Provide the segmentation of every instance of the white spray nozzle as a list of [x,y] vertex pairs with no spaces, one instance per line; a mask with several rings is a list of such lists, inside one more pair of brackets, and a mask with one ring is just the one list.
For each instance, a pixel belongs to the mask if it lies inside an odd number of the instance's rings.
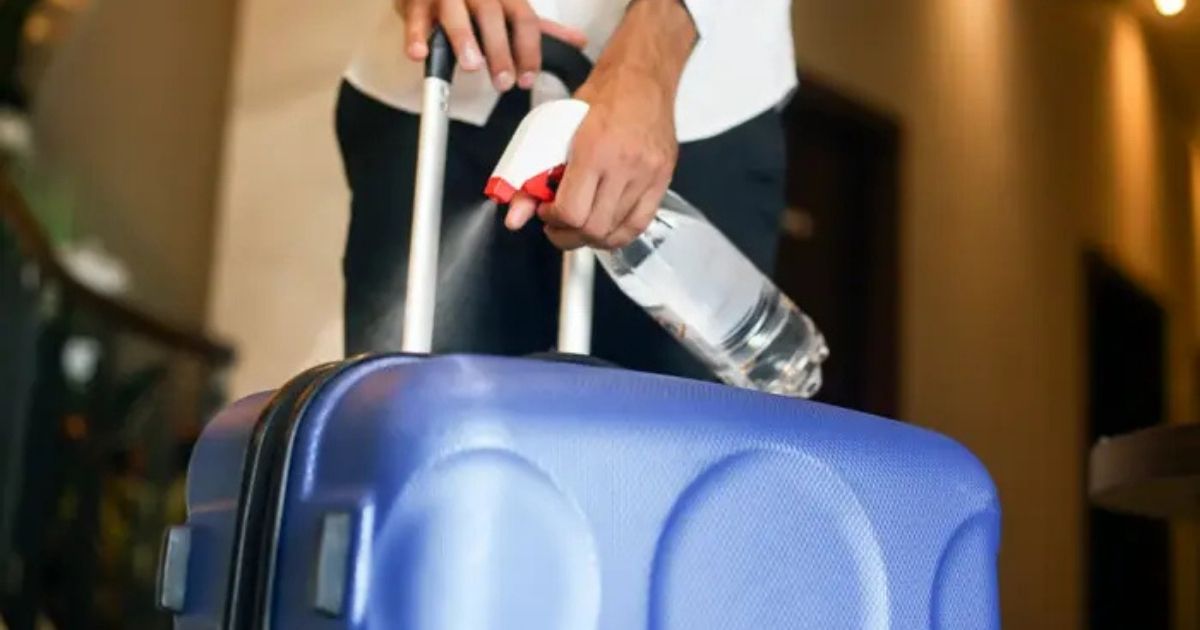
[[533,109],[521,122],[487,183],[484,194],[498,203],[509,203],[518,191],[524,192],[543,202],[554,200],[555,187],[564,170],[573,137],[589,109],[587,103],[572,98],[548,102]]

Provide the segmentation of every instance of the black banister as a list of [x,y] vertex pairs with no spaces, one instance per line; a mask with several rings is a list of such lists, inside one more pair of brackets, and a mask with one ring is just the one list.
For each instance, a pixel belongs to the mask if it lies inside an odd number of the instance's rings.
[[219,366],[231,364],[235,352],[229,345],[212,339],[200,332],[166,322],[148,313],[97,292],[78,280],[62,265],[42,228],[7,174],[1,174],[0,179],[0,218],[12,230],[23,253],[37,263],[41,271],[60,286],[68,299],[101,317],[126,329]]

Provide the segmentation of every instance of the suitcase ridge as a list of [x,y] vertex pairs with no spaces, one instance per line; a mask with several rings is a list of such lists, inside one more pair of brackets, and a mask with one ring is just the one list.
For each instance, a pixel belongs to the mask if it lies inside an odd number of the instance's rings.
[[222,623],[224,630],[237,630],[256,627],[253,621],[262,607],[261,594],[266,586],[263,570],[270,570],[264,565],[274,544],[264,535],[272,521],[269,509],[273,495],[277,494],[278,467],[290,433],[289,423],[302,410],[304,400],[314,391],[314,387],[335,371],[340,363],[326,363],[309,369],[294,377],[277,390],[257,417],[244,453],[242,484],[239,490],[228,589]]

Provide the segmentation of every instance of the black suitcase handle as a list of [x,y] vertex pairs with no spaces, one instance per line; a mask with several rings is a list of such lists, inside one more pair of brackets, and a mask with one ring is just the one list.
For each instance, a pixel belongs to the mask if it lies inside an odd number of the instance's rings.
[[[590,59],[574,46],[544,33],[541,38],[542,62],[542,71],[551,74],[564,83],[570,93],[575,93],[583,84],[591,73],[593,65]],[[426,60],[425,77],[435,77],[447,81],[451,79],[456,62],[456,55],[442,26],[436,26],[429,40],[429,53]]]

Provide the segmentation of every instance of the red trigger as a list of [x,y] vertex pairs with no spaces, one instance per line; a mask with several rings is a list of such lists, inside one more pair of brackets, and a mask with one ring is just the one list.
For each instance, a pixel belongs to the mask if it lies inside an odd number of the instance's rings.
[[521,190],[542,202],[550,202],[554,200],[558,185],[565,171],[565,165],[558,165],[531,178],[522,186]]
[[510,202],[518,191],[501,178],[493,175],[488,181],[484,190],[484,194],[498,204],[506,204]]

